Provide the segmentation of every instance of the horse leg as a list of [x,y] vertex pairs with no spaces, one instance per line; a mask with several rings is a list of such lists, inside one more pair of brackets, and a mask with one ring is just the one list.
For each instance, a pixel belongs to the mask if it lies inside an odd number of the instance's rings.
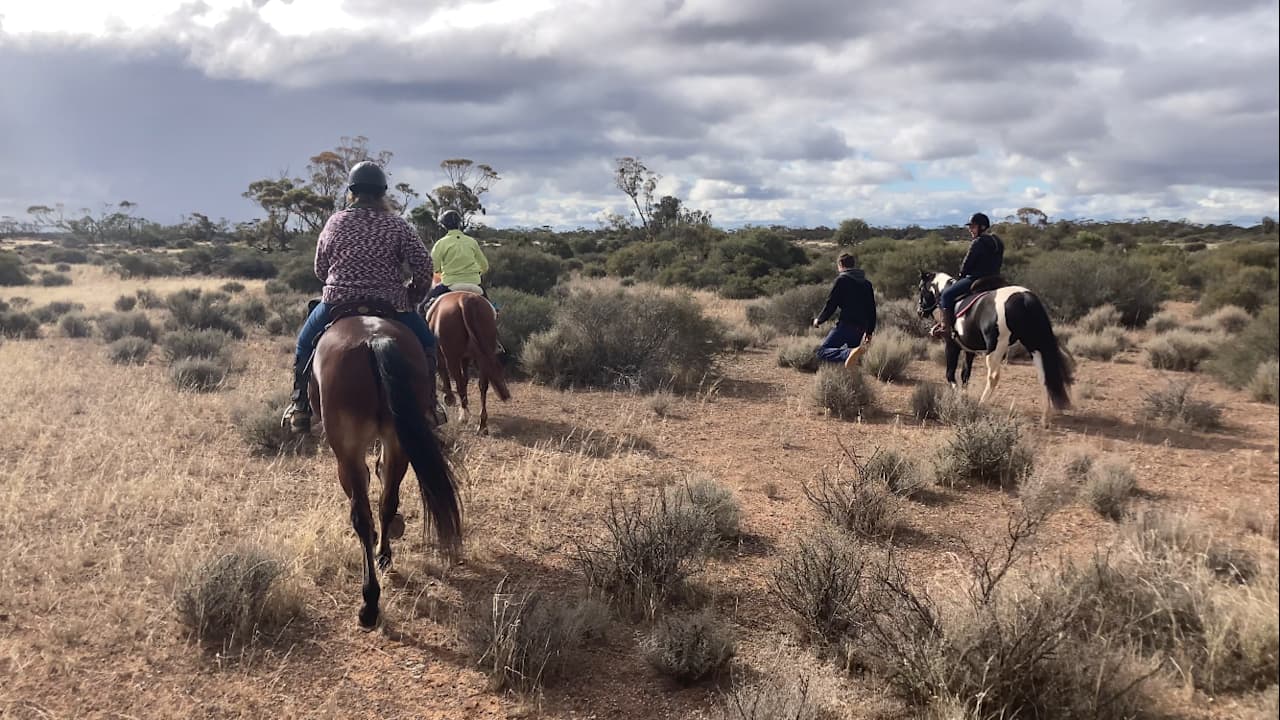
[[[956,371],[960,356],[961,348],[954,340],[949,338],[945,341],[946,379],[950,386],[954,389],[956,388]],[[963,378],[966,384],[968,380],[967,374]]]
[[456,402],[450,382],[450,366],[449,359],[441,347],[437,353],[437,358],[436,369],[438,380],[438,387],[443,389],[445,404],[451,406]]
[[469,419],[469,406],[467,390],[468,377],[467,364],[465,360],[461,356],[457,358],[455,363],[451,364],[450,372],[456,385],[459,405],[461,409],[461,420],[464,424]]
[[397,440],[384,440],[382,453],[380,457],[380,477],[382,484],[382,490],[380,502],[380,519],[381,537],[377,555],[377,563],[379,568],[384,570],[390,566],[392,561],[391,540],[403,537],[405,526],[404,517],[398,512],[400,501],[400,486],[409,464],[407,456],[401,449]]
[[1001,338],[993,351],[986,356],[987,374],[987,384],[979,400],[979,405],[984,404],[993,392],[999,381],[1003,361],[1008,349],[1007,339]]
[[359,613],[360,624],[367,629],[376,625],[379,613],[380,588],[376,575],[373,551],[375,540],[372,514],[368,495],[369,473],[363,457],[363,451],[344,448],[338,467],[340,482],[350,501],[350,514],[353,527],[362,544],[364,555],[365,576],[362,588],[364,604]]
[[487,434],[487,421],[488,417],[487,412],[487,394],[490,384],[487,376],[482,369],[478,373],[478,384],[481,408],[478,432],[482,435]]
[[967,388],[972,374],[972,369],[975,357],[975,354],[967,351],[964,352],[964,365],[961,372],[961,385]]
[[1043,357],[1041,352],[1037,351],[1032,353],[1033,363],[1036,369],[1039,380],[1043,390],[1042,427],[1047,429],[1050,424],[1050,418],[1052,402],[1046,380]]

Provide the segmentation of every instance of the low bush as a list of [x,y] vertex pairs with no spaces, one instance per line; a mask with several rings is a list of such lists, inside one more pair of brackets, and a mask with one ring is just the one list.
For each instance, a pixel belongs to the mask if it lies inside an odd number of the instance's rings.
[[1256,401],[1269,403],[1274,405],[1280,402],[1280,363],[1273,359],[1259,365],[1249,386],[1250,396]]
[[86,316],[78,312],[74,312],[63,316],[59,322],[59,329],[63,336],[70,338],[86,338],[92,335],[93,328],[92,324]]
[[1125,347],[1125,340],[1123,331],[1118,328],[1112,327],[1100,332],[1076,335],[1071,338],[1067,346],[1072,355],[1084,357],[1092,360],[1109,361]]
[[850,372],[841,365],[825,364],[817,372],[811,391],[811,401],[830,416],[842,420],[854,420],[864,417],[874,409],[876,398],[876,392],[861,372]]
[[1104,304],[1091,310],[1076,322],[1076,326],[1085,333],[1100,333],[1108,328],[1120,326],[1121,313],[1112,304]]
[[882,382],[896,382],[905,378],[906,371],[912,360],[921,352],[921,341],[909,337],[897,330],[891,328],[877,333],[859,361],[862,368]]
[[199,640],[222,646],[243,646],[282,627],[303,612],[304,604],[297,587],[288,582],[286,563],[261,548],[243,547],[213,556],[188,572],[177,591],[176,606],[179,621]]
[[1262,309],[1239,334],[1218,345],[1206,365],[1207,370],[1230,386],[1238,388],[1243,387],[1251,382],[1260,364],[1269,360],[1276,360],[1280,352],[1280,312],[1274,304]]
[[578,290],[572,293],[557,307],[551,329],[528,338],[521,356],[521,364],[533,378],[562,388],[575,386],[621,388],[645,391],[669,389],[679,392],[698,388],[711,374],[715,355],[723,343],[719,325],[704,315],[699,305],[690,296],[644,295],[627,291]]
[[463,632],[474,654],[496,689],[511,689],[528,695],[566,676],[578,661],[581,647],[588,641],[603,636],[607,621],[607,610],[590,600],[570,601],[540,592],[510,593],[500,586],[469,620]]
[[141,364],[145,362],[154,344],[149,339],[133,336],[125,336],[111,342],[108,346],[108,357],[117,364]]
[[310,455],[318,448],[314,435],[295,433],[281,424],[281,414],[290,401],[289,393],[278,393],[269,397],[264,401],[237,408],[231,415],[232,423],[252,455],[271,458],[290,455]]
[[123,295],[116,298],[113,305],[114,305],[115,310],[122,312],[129,312],[134,310],[138,303],[138,297],[126,295]]
[[958,486],[973,484],[987,484],[1005,487],[1015,485],[1029,475],[1034,465],[1034,451],[1024,438],[1021,426],[1014,419],[992,416],[986,416],[957,426],[938,456],[937,475],[939,484]]
[[0,311],[0,336],[13,339],[34,339],[39,337],[40,322],[29,313],[15,310]]
[[193,358],[213,360],[228,360],[230,355],[232,339],[227,333],[217,330],[177,330],[165,334],[161,341],[166,359],[171,362]]
[[1236,334],[1248,327],[1253,318],[1244,308],[1232,305],[1224,305],[1203,319],[1209,328],[1227,334]]
[[137,337],[153,342],[158,339],[159,333],[145,313],[138,311],[123,313],[111,313],[100,316],[97,321],[98,330],[104,341],[110,343],[125,337]]
[[1145,348],[1148,364],[1151,368],[1182,371],[1193,371],[1199,368],[1200,364],[1210,357],[1216,346],[1225,341],[1224,339],[1202,335],[1186,330],[1176,330],[1158,335],[1147,342]]
[[31,314],[36,320],[42,324],[49,324],[57,321],[66,314],[77,311],[82,311],[85,307],[81,304],[62,301],[56,301],[32,310]]
[[528,339],[534,334],[548,330],[552,327],[555,308],[554,303],[551,299],[509,288],[493,288],[490,292],[491,299],[500,307],[498,318],[498,333],[500,342],[510,358],[519,358]]
[[1139,417],[1145,421],[1154,422],[1178,429],[1209,430],[1221,427],[1222,408],[1217,404],[1192,397],[1192,384],[1184,382],[1171,382],[1164,387],[1151,390],[1144,395],[1143,403],[1139,411]]
[[1100,515],[1114,521],[1120,521],[1125,517],[1130,499],[1137,487],[1136,479],[1131,468],[1128,464],[1114,460],[1110,460],[1097,464],[1090,468],[1085,487],[1085,492],[1090,506]]
[[779,367],[786,367],[810,373],[817,372],[821,362],[816,355],[819,343],[811,337],[793,336],[784,339],[779,345],[777,353],[777,362]]
[[197,289],[185,289],[172,294],[165,299],[173,325],[180,329],[203,330],[222,330],[238,340],[246,336],[243,327],[234,319],[229,296],[222,293],[205,293]]
[[735,540],[740,534],[741,507],[732,490],[708,477],[700,477],[694,476],[667,488],[666,492],[668,505],[677,513],[688,512],[700,513],[709,518],[717,538],[723,541]]
[[636,615],[652,618],[666,605],[686,599],[691,591],[688,583],[691,576],[700,570],[717,539],[713,518],[702,512],[691,512],[684,505],[674,506],[660,495],[649,500],[611,500],[604,516],[606,534],[601,540],[578,545],[577,560],[590,586],[603,591],[620,607]]
[[837,646],[852,636],[856,636],[863,619],[858,615],[862,608],[860,597],[864,591],[865,558],[863,554],[846,539],[829,532],[823,532],[801,539],[796,549],[782,557],[770,581],[770,591],[783,607],[793,614],[801,631],[811,638]]
[[203,358],[188,358],[176,361],[170,365],[170,377],[177,388],[184,391],[201,392],[212,392],[222,387],[229,373],[229,368],[220,360],[214,360]]
[[545,295],[556,285],[563,270],[563,261],[558,257],[532,247],[510,246],[486,247],[484,251],[490,264],[490,272],[485,276],[489,286],[509,288],[534,295]]
[[830,292],[830,286],[816,284],[796,287],[747,307],[747,320],[753,324],[770,326],[782,333],[803,333],[808,331],[814,318],[820,313]]
[[664,674],[684,684],[697,682],[717,674],[726,668],[735,653],[735,640],[728,626],[708,609],[697,613],[664,615],[655,625],[644,642],[645,656],[651,665]]
[[48,287],[53,287],[66,286],[72,284],[72,279],[66,274],[55,272],[47,272],[42,274],[39,281],[41,286]]

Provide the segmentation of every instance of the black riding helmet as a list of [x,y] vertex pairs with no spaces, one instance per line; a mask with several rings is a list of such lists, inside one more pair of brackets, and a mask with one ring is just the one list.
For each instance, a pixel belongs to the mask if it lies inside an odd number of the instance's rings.
[[441,213],[438,219],[438,224],[446,230],[451,230],[460,229],[462,222],[461,215],[456,210],[448,209]]
[[348,178],[348,189],[353,192],[368,192],[381,193],[387,190],[387,178],[382,168],[372,161],[364,161],[357,164],[350,170]]
[[974,213],[970,219],[968,225],[976,225],[985,230],[990,228],[991,224],[988,216],[982,213]]

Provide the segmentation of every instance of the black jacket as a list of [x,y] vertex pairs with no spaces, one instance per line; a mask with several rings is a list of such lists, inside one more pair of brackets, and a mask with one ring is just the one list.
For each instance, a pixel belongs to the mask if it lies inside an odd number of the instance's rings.
[[840,310],[839,324],[856,326],[868,335],[875,332],[877,313],[873,287],[861,269],[843,270],[836,278],[825,306],[817,319],[820,324],[830,318],[837,308]]
[[1004,248],[1003,242],[995,235],[990,233],[984,233],[973,240],[963,261],[960,271],[960,276],[977,278],[999,274],[1002,267]]

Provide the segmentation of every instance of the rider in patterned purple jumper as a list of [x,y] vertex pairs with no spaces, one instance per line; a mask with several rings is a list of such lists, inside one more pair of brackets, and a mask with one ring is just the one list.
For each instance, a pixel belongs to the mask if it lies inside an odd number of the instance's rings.
[[[319,237],[314,264],[315,276],[324,282],[322,301],[312,310],[298,337],[295,352],[293,400],[283,417],[294,431],[304,432],[310,429],[311,410],[307,393],[310,376],[310,358],[319,335],[331,321],[331,312],[335,306],[350,303],[378,303],[395,309],[394,319],[409,327],[422,344],[432,369],[436,356],[436,338],[422,317],[413,311],[430,287],[433,270],[431,258],[415,231],[401,218],[388,210],[385,199],[386,175],[377,164],[366,161],[356,165],[349,174],[350,207],[331,215]],[[402,281],[401,268],[407,264],[412,275],[412,284],[407,288]]]

